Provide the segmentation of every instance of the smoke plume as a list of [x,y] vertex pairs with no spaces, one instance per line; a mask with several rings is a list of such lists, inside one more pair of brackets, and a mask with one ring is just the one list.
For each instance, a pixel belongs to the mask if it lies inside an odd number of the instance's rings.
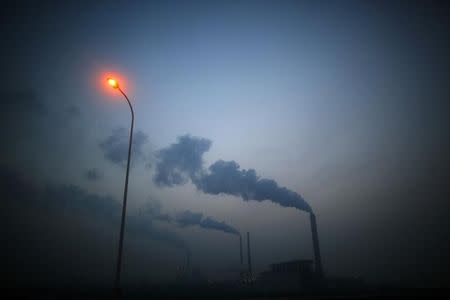
[[200,227],[210,229],[219,230],[228,233],[236,235],[239,235],[239,232],[234,228],[224,222],[221,222],[217,221],[210,217],[205,217],[200,223]]
[[234,161],[225,161],[221,160],[214,162],[206,171],[203,167],[203,154],[208,151],[211,145],[211,141],[203,138],[192,137],[187,134],[178,138],[178,142],[171,145],[159,151],[157,155],[158,162],[154,179],[155,183],[161,186],[172,186],[186,183],[189,178],[197,188],[205,193],[214,195],[225,194],[241,197],[245,201],[251,200],[260,201],[269,200],[282,206],[287,207],[293,207],[300,210],[311,212],[311,208],[308,204],[299,194],[284,187],[279,186],[276,181],[259,177],[254,169],[240,169],[239,164]]
[[142,206],[139,210],[139,211],[138,215],[143,216],[150,216],[151,219],[158,221],[168,222],[168,223],[172,222],[172,218],[168,213],[164,213],[162,210],[162,206],[160,202],[149,198],[145,205]]
[[[99,146],[103,153],[105,158],[111,162],[118,165],[125,166],[127,161],[128,154],[129,136],[129,131],[125,128],[121,127],[113,130],[112,134],[99,143]],[[143,150],[144,145],[148,142],[148,136],[142,131],[139,130],[133,134],[132,148],[132,152],[131,159],[133,163],[144,161],[146,160]]]
[[158,161],[156,165],[156,173],[154,179],[155,183],[160,186],[170,186],[184,184],[190,179],[198,177],[200,172],[202,171],[203,161],[202,157],[204,153],[208,151],[211,145],[211,141],[203,138],[192,137],[188,135],[178,137],[178,142],[173,144],[166,148],[160,150],[155,154]]
[[205,217],[202,213],[198,212],[194,212],[187,210],[180,213],[176,216],[175,220],[178,225],[182,227],[193,226],[200,226],[201,228],[208,229],[216,230],[236,235],[240,235],[239,234],[238,230],[227,224],[228,223],[218,221],[209,216]]
[[238,230],[224,222],[220,222],[209,216],[204,217],[203,213],[199,212],[193,212],[189,210],[186,210],[175,214],[175,216],[172,216],[162,211],[161,205],[159,201],[149,199],[149,200],[140,210],[138,216],[142,217],[149,216],[151,220],[158,221],[175,224],[180,227],[198,226],[205,229],[209,229],[221,231],[226,233],[235,234],[239,234]]
[[182,227],[186,227],[191,226],[200,225],[201,222],[204,214],[196,212],[192,212],[189,210],[187,210],[177,214],[175,220],[178,225]]

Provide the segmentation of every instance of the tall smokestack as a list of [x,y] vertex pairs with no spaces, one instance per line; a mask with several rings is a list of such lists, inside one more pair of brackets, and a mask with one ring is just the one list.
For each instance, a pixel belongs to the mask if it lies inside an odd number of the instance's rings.
[[189,249],[188,250],[187,248],[186,253],[185,270],[186,274],[189,274],[190,270],[191,258],[191,253]]
[[310,218],[312,237],[314,253],[315,267],[315,271],[318,277],[321,278],[323,277],[323,272],[321,260],[319,244],[318,235],[317,229],[316,218],[313,212],[310,213]]
[[240,250],[240,264],[242,267],[243,263],[243,249],[242,238],[241,234],[239,234],[239,238]]
[[248,270],[249,274],[252,274],[252,267],[251,258],[250,241],[250,235],[248,231],[247,234],[247,246],[248,262]]

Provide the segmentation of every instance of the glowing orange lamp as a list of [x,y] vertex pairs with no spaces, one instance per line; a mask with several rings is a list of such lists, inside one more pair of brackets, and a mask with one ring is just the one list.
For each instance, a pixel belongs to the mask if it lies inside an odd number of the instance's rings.
[[119,87],[119,84],[118,83],[115,79],[111,78],[107,78],[107,81],[110,86],[116,89],[120,88]]

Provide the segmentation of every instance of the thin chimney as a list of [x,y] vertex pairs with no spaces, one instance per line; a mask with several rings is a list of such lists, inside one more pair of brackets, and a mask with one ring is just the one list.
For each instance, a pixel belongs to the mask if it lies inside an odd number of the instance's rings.
[[243,263],[243,249],[242,238],[241,234],[239,234],[239,238],[240,250],[240,264],[242,267]]
[[250,241],[250,235],[248,231],[247,234],[247,246],[248,262],[248,271],[251,275],[252,273],[252,267],[251,258]]
[[188,273],[190,269],[191,259],[191,253],[189,249],[186,249],[186,256],[185,267],[185,271]]
[[317,229],[316,218],[313,212],[311,212],[310,215],[310,219],[312,236],[314,255],[315,271],[318,277],[321,278],[323,277],[323,272],[320,252],[318,234]]

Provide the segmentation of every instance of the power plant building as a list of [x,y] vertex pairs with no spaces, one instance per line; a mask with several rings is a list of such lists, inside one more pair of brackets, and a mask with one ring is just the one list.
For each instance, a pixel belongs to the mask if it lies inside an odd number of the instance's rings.
[[306,287],[310,285],[314,278],[313,264],[312,260],[293,260],[291,261],[283,262],[275,264],[270,265],[270,270],[259,274],[258,281],[265,285],[276,288],[291,288]]

